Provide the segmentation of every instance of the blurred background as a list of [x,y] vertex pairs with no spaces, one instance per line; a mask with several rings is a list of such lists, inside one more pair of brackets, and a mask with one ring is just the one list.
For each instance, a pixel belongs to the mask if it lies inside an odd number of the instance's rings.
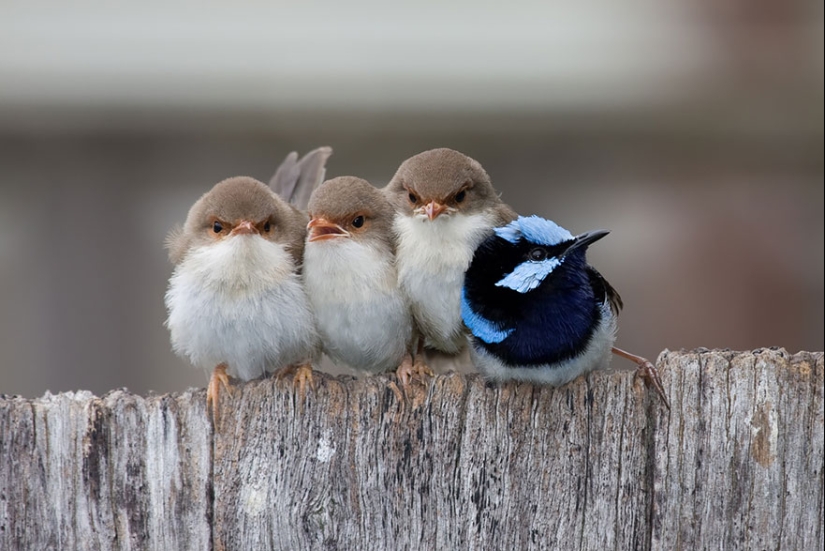
[[85,388],[99,394],[120,386],[139,393],[177,391],[206,384],[206,376],[170,352],[163,297],[171,269],[163,245],[165,235],[200,195],[225,177],[244,174],[267,181],[285,154],[330,144],[334,149],[326,175],[356,174],[382,187],[404,158],[441,145],[458,149],[482,162],[505,200],[522,213],[549,216],[574,233],[605,227],[613,233],[590,250],[589,259],[624,296],[618,346],[653,359],[663,348],[783,346],[790,350],[823,350],[823,2],[811,0],[593,0],[589,2],[416,3],[413,8],[356,0],[351,2],[229,3],[0,3],[0,393],[36,395]]

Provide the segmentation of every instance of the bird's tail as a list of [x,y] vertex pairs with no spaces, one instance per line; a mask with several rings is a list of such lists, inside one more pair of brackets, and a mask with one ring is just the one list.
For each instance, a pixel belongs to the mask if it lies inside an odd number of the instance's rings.
[[279,196],[297,208],[305,211],[312,193],[324,180],[326,170],[324,165],[332,153],[332,147],[324,146],[311,151],[299,159],[297,152],[290,152],[280,165],[270,180],[269,185]]

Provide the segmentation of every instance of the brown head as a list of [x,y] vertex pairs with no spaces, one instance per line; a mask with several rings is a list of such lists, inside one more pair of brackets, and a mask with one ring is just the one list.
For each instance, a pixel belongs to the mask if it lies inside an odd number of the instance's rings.
[[401,212],[408,215],[425,215],[430,221],[444,214],[448,215],[457,213],[470,214],[482,212],[503,204],[493,187],[489,175],[477,161],[457,151],[445,147],[426,151],[413,156],[402,163],[386,189]]
[[376,244],[392,249],[392,223],[395,210],[383,192],[377,189],[364,179],[350,176],[343,176],[326,181],[314,191],[308,205],[310,221],[307,227],[309,231],[308,242],[346,238]]
[[170,260],[177,265],[193,247],[204,246],[241,235],[258,235],[267,240],[283,245],[292,255],[297,267],[301,262],[305,232],[306,216],[279,198],[268,186],[250,177],[233,177],[218,183],[192,206],[183,227],[172,231],[167,239]]

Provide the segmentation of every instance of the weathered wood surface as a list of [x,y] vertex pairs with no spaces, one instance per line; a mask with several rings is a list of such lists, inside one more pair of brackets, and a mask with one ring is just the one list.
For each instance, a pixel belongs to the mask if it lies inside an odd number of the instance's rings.
[[317,388],[302,400],[287,381],[264,380],[243,385],[223,401],[221,430],[214,434],[206,416],[204,391],[145,398],[117,390],[100,399],[82,391],[30,400],[0,398],[0,549],[668,549],[823,549],[823,470],[823,354],[763,350],[752,353],[714,352],[662,353],[658,364],[673,407],[670,413],[627,372],[599,373],[557,389],[520,384],[490,385],[478,377],[454,374],[436,377],[429,386],[401,393],[391,375],[355,380],[317,376]]

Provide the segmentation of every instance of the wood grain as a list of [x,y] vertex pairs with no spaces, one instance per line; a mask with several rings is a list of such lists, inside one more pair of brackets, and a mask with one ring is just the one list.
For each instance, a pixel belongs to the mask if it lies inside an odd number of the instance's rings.
[[204,391],[142,398],[119,390],[100,398],[84,392],[45,396],[36,400],[0,397],[0,549],[577,549],[823,549],[823,371],[823,354],[764,349],[745,353],[722,351],[663,352],[657,362],[673,408],[670,413],[629,372],[602,372],[557,389],[526,384],[492,384],[475,375],[448,374],[435,377],[429,384],[402,389],[392,375],[357,379],[316,374],[316,388],[302,397],[289,380],[266,379],[247,383],[222,396],[222,424],[214,434],[205,410]]

